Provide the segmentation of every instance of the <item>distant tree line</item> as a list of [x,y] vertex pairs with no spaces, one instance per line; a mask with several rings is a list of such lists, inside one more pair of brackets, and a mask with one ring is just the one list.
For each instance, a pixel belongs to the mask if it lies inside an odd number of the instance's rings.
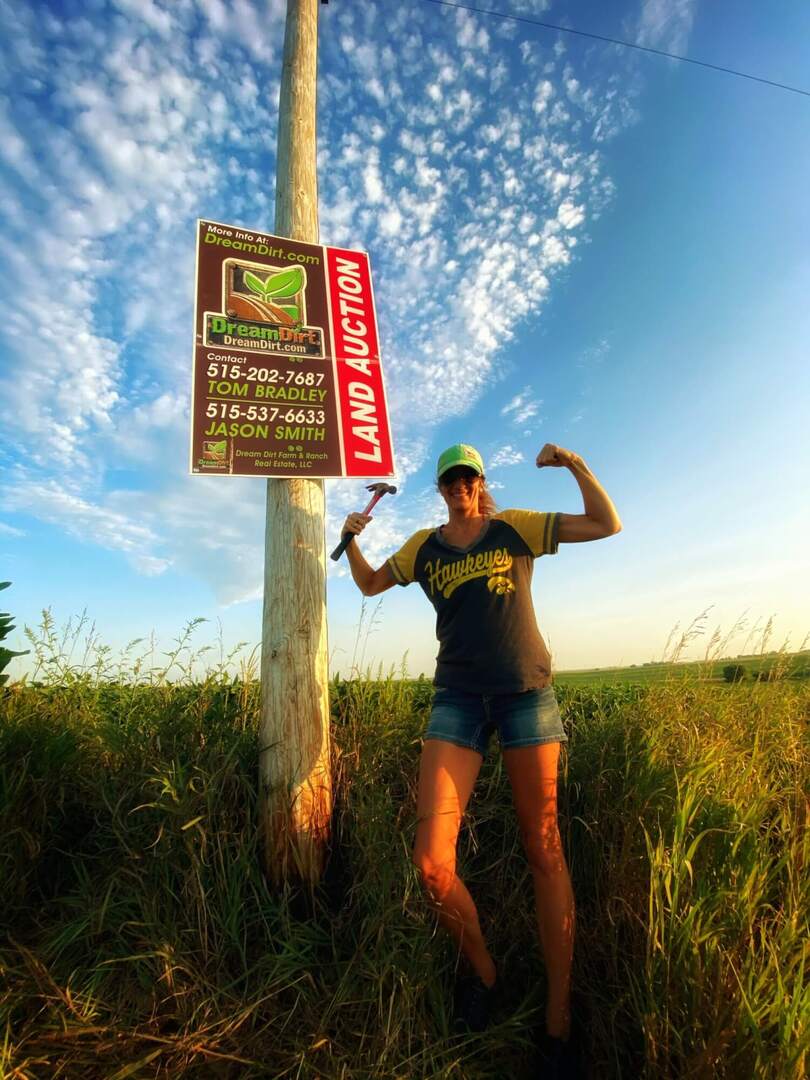
[[[805,678],[810,677],[810,667],[803,666],[788,668],[777,666],[756,670],[750,670],[751,680],[763,682],[777,681],[786,678]],[[743,666],[738,664],[728,664],[723,667],[723,678],[728,683],[735,683],[743,681],[750,672]]]

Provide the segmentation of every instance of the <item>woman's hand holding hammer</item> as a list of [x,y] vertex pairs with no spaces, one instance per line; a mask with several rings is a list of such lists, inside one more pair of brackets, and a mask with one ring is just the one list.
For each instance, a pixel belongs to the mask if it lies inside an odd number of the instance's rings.
[[357,545],[352,543],[355,536],[359,535],[372,519],[370,511],[384,494],[396,494],[396,487],[383,483],[377,483],[369,486],[368,490],[373,491],[373,497],[363,511],[350,513],[344,521],[341,542],[330,557],[336,561],[345,549],[348,553],[348,557],[351,574],[364,595],[373,596],[394,586],[395,580],[389,565],[386,563],[376,570],[372,569],[360,552]]
[[355,535],[359,534],[372,519],[369,512],[385,494],[395,494],[397,490],[395,486],[382,482],[378,482],[367,486],[367,490],[373,493],[372,498],[362,512],[349,514],[344,525],[341,542],[330,555],[333,560],[337,560],[346,549]]
[[342,535],[348,532],[358,536],[372,519],[372,515],[365,514],[358,512],[348,514],[341,532]]

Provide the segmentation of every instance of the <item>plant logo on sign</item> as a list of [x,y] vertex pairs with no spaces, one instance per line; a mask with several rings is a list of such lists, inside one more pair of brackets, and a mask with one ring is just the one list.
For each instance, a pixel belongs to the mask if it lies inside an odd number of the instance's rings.
[[305,304],[304,291],[306,283],[305,269],[298,267],[282,270],[275,270],[265,277],[253,272],[245,265],[234,262],[229,282],[226,276],[225,311],[231,318],[244,317],[274,325],[300,328],[305,318]]
[[307,274],[303,267],[280,267],[228,258],[223,261],[222,312],[205,312],[205,344],[308,357],[324,357],[323,328],[307,326],[306,294]]
[[219,462],[225,462],[227,454],[227,440],[219,441],[204,441],[203,444],[202,456],[204,461]]

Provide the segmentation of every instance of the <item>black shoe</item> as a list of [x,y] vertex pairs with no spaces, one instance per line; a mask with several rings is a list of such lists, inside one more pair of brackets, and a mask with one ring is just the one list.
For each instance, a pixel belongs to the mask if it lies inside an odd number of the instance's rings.
[[481,1032],[488,1026],[495,995],[495,987],[488,988],[477,974],[461,975],[457,980],[454,999],[453,1022],[453,1029],[456,1034],[464,1034],[468,1032]]
[[571,1040],[564,1040],[544,1032],[539,1038],[537,1043],[536,1076],[537,1080],[581,1080],[583,1075],[576,1042]]

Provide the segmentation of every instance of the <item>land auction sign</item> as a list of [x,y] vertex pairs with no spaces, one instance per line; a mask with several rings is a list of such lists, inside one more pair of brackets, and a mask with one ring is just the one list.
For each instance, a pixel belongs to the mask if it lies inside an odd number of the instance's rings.
[[369,262],[366,253],[299,242],[200,219],[198,224],[190,469],[192,473],[285,477],[393,477],[393,457],[381,366]]

